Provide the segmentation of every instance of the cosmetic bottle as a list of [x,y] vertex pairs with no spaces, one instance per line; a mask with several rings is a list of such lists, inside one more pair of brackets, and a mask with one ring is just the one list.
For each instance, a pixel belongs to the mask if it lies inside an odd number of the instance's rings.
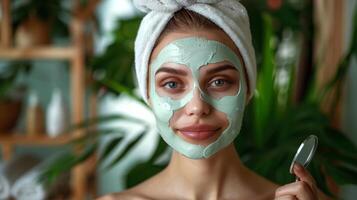
[[30,136],[36,136],[41,135],[44,131],[44,113],[39,103],[38,96],[35,92],[31,92],[30,94],[28,103],[26,111],[26,126],[27,134]]
[[51,137],[55,137],[61,134],[65,131],[68,126],[69,122],[68,117],[69,119],[67,108],[61,92],[59,89],[55,89],[52,94],[52,96],[46,112],[46,130],[47,134]]

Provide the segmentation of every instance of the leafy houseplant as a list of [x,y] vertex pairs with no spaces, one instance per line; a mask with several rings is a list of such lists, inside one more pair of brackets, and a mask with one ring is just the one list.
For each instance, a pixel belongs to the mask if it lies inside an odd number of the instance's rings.
[[[319,138],[319,147],[309,169],[316,180],[319,188],[329,195],[334,195],[327,183],[333,181],[339,185],[348,184],[357,184],[357,147],[348,140],[342,132],[332,127],[326,114],[321,111],[319,105],[333,86],[339,85],[343,80],[352,58],[357,56],[357,11],[354,17],[352,45],[345,57],[341,61],[337,74],[322,91],[317,91],[313,75],[306,85],[306,89],[298,102],[294,97],[294,85],[299,83],[296,79],[296,63],[289,63],[290,67],[285,74],[286,81],[283,87],[277,83],[279,63],[275,62],[278,49],[275,41],[278,36],[282,37],[285,23],[289,23],[289,19],[280,20],[280,15],[265,8],[254,7],[255,11],[250,12],[252,26],[252,30],[263,30],[255,32],[254,39],[256,46],[259,69],[257,83],[257,89],[254,99],[247,107],[241,132],[235,143],[242,160],[249,168],[277,183],[282,184],[290,182],[294,179],[288,172],[290,163],[300,142],[310,134],[316,134]],[[63,159],[56,163],[44,173],[43,177],[52,179],[60,173],[81,162],[96,151],[99,136],[107,134],[122,134],[117,138],[108,143],[103,149],[100,160],[106,159],[117,145],[126,145],[123,151],[115,156],[109,167],[119,162],[141,139],[145,131],[128,144],[121,144],[126,134],[126,130],[109,129],[93,130],[92,125],[109,121],[126,119],[141,124],[146,123],[121,115],[114,115],[88,120],[74,128],[85,128],[89,131],[87,135],[73,143],[81,143],[84,147],[84,151],[78,155],[71,152],[66,153]],[[126,187],[130,187],[152,176],[165,167],[165,164],[158,164],[157,161],[168,147],[161,138],[154,152],[149,159],[134,166],[127,174]],[[125,87],[123,83],[118,83],[114,80],[106,80],[106,85],[118,93],[126,93],[135,96],[130,87]],[[293,31],[303,32],[304,28],[298,27],[294,21]],[[301,11],[292,16],[295,20],[306,14]],[[310,32],[306,37],[311,39],[314,32]],[[312,10],[310,6],[301,10]],[[288,10],[292,8],[284,4]],[[135,35],[135,30],[129,30]]]
[[41,45],[50,43],[52,36],[65,36],[65,37],[69,35],[68,26],[68,21],[70,14],[69,10],[63,5],[63,1],[59,0],[50,1],[30,0],[24,1],[15,1],[12,5],[12,10],[13,26],[16,31],[15,36],[15,42],[18,46],[25,47],[36,45]]
[[23,88],[15,86],[16,77],[20,74],[26,72],[30,71],[30,63],[23,61],[21,62],[14,62],[10,64],[5,65],[0,68],[0,132],[10,131],[14,126],[20,113],[22,105]]
[[94,89],[97,90],[104,87],[111,93],[117,95],[123,92],[133,97],[133,95],[131,91],[135,88],[133,72],[134,59],[133,61],[134,53],[134,43],[137,29],[138,29],[141,19],[141,17],[136,17],[128,19],[124,20],[118,20],[117,25],[113,33],[113,40],[111,44],[109,44],[104,53],[94,58],[90,66],[90,70],[93,74],[94,84]]

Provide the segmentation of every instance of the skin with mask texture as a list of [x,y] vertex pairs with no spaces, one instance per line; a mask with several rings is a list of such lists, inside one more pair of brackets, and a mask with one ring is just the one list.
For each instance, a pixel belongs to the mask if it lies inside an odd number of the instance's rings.
[[[174,150],[168,166],[158,174],[135,187],[120,193],[108,195],[99,199],[104,200],[109,200],[118,199],[122,200],[131,199],[155,199],[172,200],[176,199],[219,200],[246,200],[297,199],[304,200],[327,199],[323,194],[319,192],[311,175],[303,168],[295,167],[294,171],[301,181],[295,182],[282,186],[276,184],[258,175],[243,165],[232,143],[207,158],[201,159],[191,159],[181,154]],[[199,92],[194,92],[191,100],[184,106],[175,112],[170,121],[170,125],[178,136],[187,142],[192,144],[204,146],[210,144],[218,138],[222,132],[229,124],[225,114],[217,110],[211,105],[207,103],[200,97]],[[200,30],[202,31],[179,32],[173,32],[166,35],[160,41],[152,53],[150,61],[154,60],[163,48],[173,41],[184,38],[191,37],[197,37],[217,41],[228,47],[239,56],[239,52],[229,37],[223,32],[219,30]],[[179,86],[190,87],[192,78],[189,74],[183,75],[169,73],[170,69],[163,73],[159,73],[154,77],[148,77],[148,88],[150,88],[150,78],[156,78],[151,84],[156,84],[158,93],[164,94],[167,88],[171,89]],[[211,124],[210,129],[216,130],[212,136],[207,138],[203,137],[192,137],[188,134],[184,134],[185,130],[180,131],[180,128],[191,124]],[[228,69],[210,75],[203,71],[199,81],[211,83],[215,86],[222,86],[222,81],[212,82],[215,77],[230,77],[227,75],[237,73]],[[234,94],[239,78],[231,78],[232,85],[226,88],[225,92]],[[169,67],[184,71],[188,69],[177,65],[169,65]],[[206,66],[212,69],[219,67],[219,64],[210,64]],[[152,105],[151,99],[149,95],[149,103]],[[169,80],[161,84],[163,80]],[[288,168],[287,171],[282,173],[288,173]]]
[[[157,57],[150,66],[150,98],[151,106],[156,117],[157,126],[160,134],[165,141],[175,150],[189,158],[194,159],[208,158],[223,148],[232,143],[240,131],[245,106],[246,84],[241,62],[238,56],[227,46],[217,41],[196,37],[189,37],[174,41],[162,49]],[[189,104],[198,100],[203,102],[214,112],[224,116],[224,123],[216,122],[216,115],[204,114],[196,114],[194,120],[186,121],[174,116],[186,116],[181,114]],[[189,139],[204,142],[213,137],[216,138],[206,145],[198,144],[186,140]],[[228,120],[228,126],[223,127],[221,126]]]

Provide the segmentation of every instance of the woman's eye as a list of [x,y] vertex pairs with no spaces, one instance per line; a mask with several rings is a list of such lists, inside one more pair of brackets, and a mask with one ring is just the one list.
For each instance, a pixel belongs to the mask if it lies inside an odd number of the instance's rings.
[[168,81],[170,82],[166,82],[164,85],[165,88],[174,89],[178,88],[179,86],[179,84],[178,83],[173,81]]
[[226,86],[229,82],[227,80],[221,79],[215,79],[217,80],[212,80],[214,81],[210,82],[209,87],[216,87],[214,88]]
[[185,83],[179,80],[166,80],[168,81],[163,81],[161,85],[160,83],[160,87],[169,92],[179,92],[185,89]]

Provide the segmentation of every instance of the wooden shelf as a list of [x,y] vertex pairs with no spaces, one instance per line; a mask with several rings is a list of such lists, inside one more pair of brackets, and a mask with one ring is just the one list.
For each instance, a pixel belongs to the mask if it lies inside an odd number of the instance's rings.
[[0,48],[0,58],[9,60],[28,59],[70,59],[75,58],[73,57],[77,55],[76,52],[76,48],[71,46],[67,47],[49,47],[43,46],[45,47],[24,48]]
[[[62,47],[54,46],[38,46],[30,48],[22,48],[11,46],[14,42],[13,37],[14,32],[11,25],[12,20],[11,11],[11,0],[1,0],[0,13],[2,14],[0,22],[0,60],[26,60],[33,59],[56,60],[68,60],[70,68],[70,89],[72,108],[71,119],[71,123],[76,124],[84,120],[84,115],[85,89],[85,57],[86,53],[85,28],[86,23],[91,20],[96,7],[100,0],[89,0],[85,6],[82,6],[79,0],[75,0],[73,4],[74,15],[69,22],[70,39],[71,43],[67,46]],[[2,159],[9,160],[13,155],[17,146],[56,146],[65,145],[81,136],[83,132],[79,131],[75,131],[56,137],[50,137],[45,134],[38,136],[30,136],[18,133],[0,133],[0,144]],[[71,170],[71,187],[73,194],[70,199],[75,200],[85,199],[88,193],[87,182],[88,167],[89,163],[85,162]],[[79,150],[81,148],[78,144]]]
[[0,136],[0,145],[16,145],[37,146],[55,146],[64,145],[72,141],[77,138],[71,133],[65,134],[55,137],[50,137],[44,134],[43,135],[35,136],[30,136],[22,134],[8,133],[1,133]]

